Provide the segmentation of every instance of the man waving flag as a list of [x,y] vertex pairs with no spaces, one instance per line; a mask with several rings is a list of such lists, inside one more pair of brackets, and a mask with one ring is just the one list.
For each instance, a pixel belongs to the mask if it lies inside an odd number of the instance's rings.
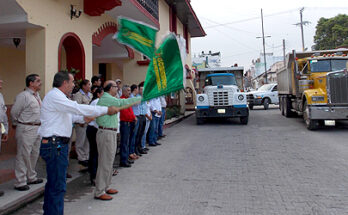
[[185,76],[183,62],[184,57],[182,53],[185,53],[185,48],[180,49],[179,43],[182,44],[173,33],[168,34],[160,46],[156,51],[148,68],[144,86],[143,96],[143,100],[147,100],[161,96],[173,92],[177,91],[184,88],[185,82]]

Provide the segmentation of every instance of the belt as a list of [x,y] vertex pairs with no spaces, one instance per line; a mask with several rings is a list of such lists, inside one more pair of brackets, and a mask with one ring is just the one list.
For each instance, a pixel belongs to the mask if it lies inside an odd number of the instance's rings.
[[21,122],[17,122],[24,125],[38,126],[42,125],[40,124],[42,123],[33,123],[29,122],[27,123]]
[[106,130],[117,131],[117,128],[110,128],[99,126],[99,130],[100,129]]
[[59,141],[66,144],[69,143],[70,139],[69,137],[53,136],[49,136],[51,137],[44,137],[41,139],[45,140],[52,141],[54,142]]

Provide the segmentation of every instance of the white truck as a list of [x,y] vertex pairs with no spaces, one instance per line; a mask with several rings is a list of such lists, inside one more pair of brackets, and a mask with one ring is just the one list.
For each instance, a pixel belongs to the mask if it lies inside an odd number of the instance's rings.
[[201,124],[205,122],[203,121],[208,118],[232,118],[239,117],[241,124],[248,124],[249,110],[247,104],[246,94],[240,91],[236,81],[235,75],[230,73],[213,73],[211,74],[207,74],[204,83],[203,89],[203,93],[197,94],[196,99],[196,120],[197,124]]
[[263,105],[265,110],[266,110],[269,108],[269,104],[279,104],[278,92],[277,88],[277,84],[266,84],[262,86],[256,91],[251,92],[247,93],[247,97],[249,108],[250,109],[252,110],[254,106],[261,105]]

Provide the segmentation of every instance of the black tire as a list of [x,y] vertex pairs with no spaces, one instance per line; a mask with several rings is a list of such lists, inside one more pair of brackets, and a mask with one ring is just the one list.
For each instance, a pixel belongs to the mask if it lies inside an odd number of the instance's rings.
[[248,116],[242,116],[244,117],[240,117],[240,123],[244,125],[247,125],[248,123]]
[[263,101],[263,105],[265,110],[267,110],[269,108],[270,100],[269,98],[265,98]]
[[291,110],[291,102],[289,98],[285,97],[283,99],[284,116],[288,118],[292,116],[293,114]]
[[305,101],[303,108],[303,118],[305,123],[308,130],[317,130],[319,126],[319,122],[318,120],[314,120],[309,118],[309,109],[307,103],[307,101]]
[[205,124],[204,123],[204,119],[200,118],[196,118],[196,124],[199,125]]
[[253,110],[254,105],[252,103],[250,106],[249,104],[249,109],[252,110]]
[[284,99],[282,96],[279,100],[279,103],[281,114],[282,115],[284,116],[285,115],[284,110]]

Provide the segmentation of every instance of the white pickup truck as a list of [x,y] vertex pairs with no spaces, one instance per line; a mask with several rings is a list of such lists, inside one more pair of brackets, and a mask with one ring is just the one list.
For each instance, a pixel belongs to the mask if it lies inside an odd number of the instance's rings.
[[247,97],[249,108],[250,109],[252,110],[254,106],[259,105],[263,105],[265,110],[266,110],[269,108],[269,104],[279,104],[279,101],[277,88],[277,84],[266,84],[262,86],[256,91],[250,92],[247,95]]

